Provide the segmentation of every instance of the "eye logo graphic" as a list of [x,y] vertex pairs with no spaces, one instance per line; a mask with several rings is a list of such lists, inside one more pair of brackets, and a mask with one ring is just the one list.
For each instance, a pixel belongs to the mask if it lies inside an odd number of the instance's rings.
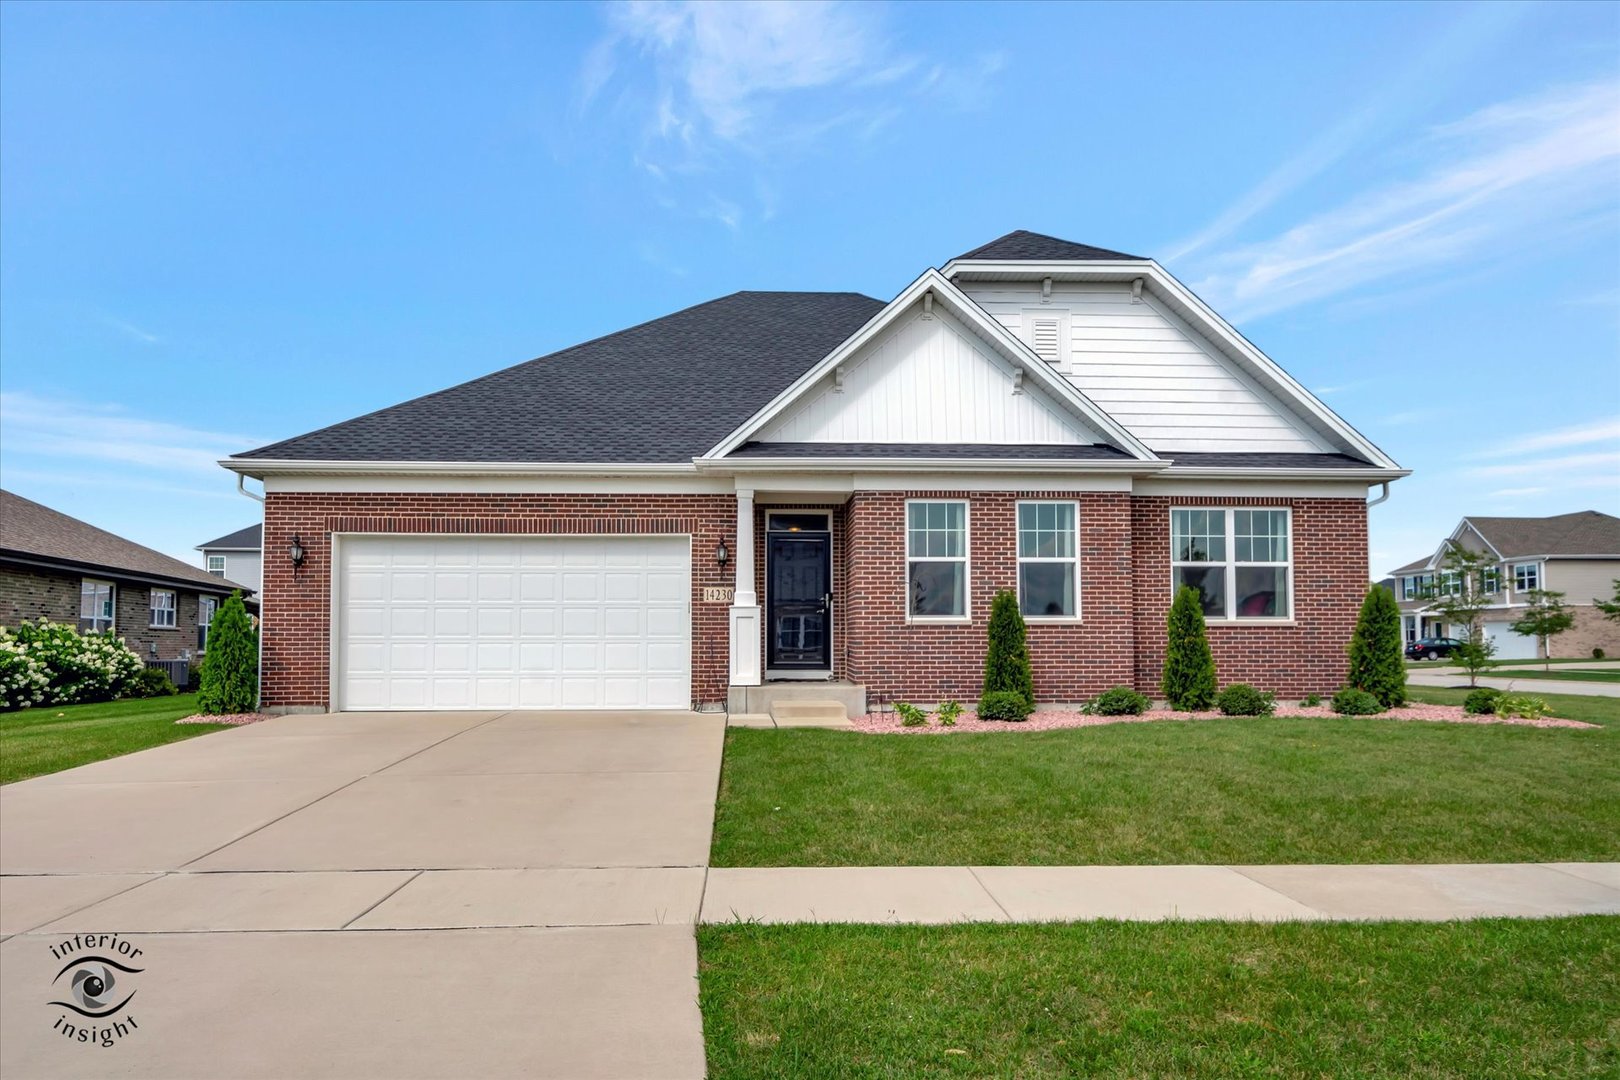
[[114,971],[137,975],[144,970],[123,965],[112,959],[100,956],[88,956],[75,959],[59,971],[53,985],[61,983],[63,976],[73,973],[68,983],[73,1001],[59,1000],[49,1004],[68,1008],[85,1017],[99,1019],[115,1015],[125,1007],[136,993],[133,989],[119,999],[116,991],[119,981]]

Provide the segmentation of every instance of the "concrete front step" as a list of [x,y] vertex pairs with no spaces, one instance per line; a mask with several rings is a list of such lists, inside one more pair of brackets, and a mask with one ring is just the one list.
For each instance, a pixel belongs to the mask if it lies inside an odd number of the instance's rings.
[[813,680],[798,681],[785,680],[767,682],[759,686],[732,686],[729,690],[729,713],[734,714],[773,714],[777,703],[794,702],[839,702],[844,708],[847,716],[863,715],[868,709],[866,686],[843,681]]
[[841,702],[830,700],[793,700],[777,702],[771,707],[771,715],[777,727],[850,727],[851,723],[845,706]]

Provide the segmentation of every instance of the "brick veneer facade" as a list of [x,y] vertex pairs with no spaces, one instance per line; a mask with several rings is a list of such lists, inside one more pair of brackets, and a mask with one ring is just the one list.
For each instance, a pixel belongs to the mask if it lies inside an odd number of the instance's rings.
[[1139,690],[1157,692],[1164,658],[1165,624],[1170,603],[1170,510],[1172,506],[1250,506],[1289,507],[1292,511],[1294,618],[1291,625],[1226,625],[1209,622],[1209,637],[1221,685],[1244,681],[1287,697],[1330,692],[1341,685],[1348,666],[1346,648],[1368,586],[1367,511],[1361,498],[1306,498],[1136,497],[1132,499],[1134,520],[1133,581],[1136,619],[1135,680]]
[[[733,585],[733,567],[720,568],[711,556],[720,540],[735,544],[735,497],[723,495],[566,495],[455,493],[269,493],[264,506],[263,703],[268,709],[328,705],[331,559],[330,534],[352,532],[415,534],[563,535],[691,535],[695,555],[692,577],[692,693],[698,702],[724,701],[728,679],[728,605],[702,602],[703,587]],[[284,553],[296,533],[307,554],[296,574]]]
[[[1046,702],[1076,702],[1122,682],[1156,694],[1163,657],[1164,625],[1170,599],[1169,508],[1173,505],[1287,506],[1293,509],[1295,617],[1288,625],[1210,625],[1210,637],[1222,684],[1244,681],[1290,696],[1330,691],[1342,682],[1347,642],[1367,584],[1366,504],[1358,498],[1177,498],[1133,496],[1124,492],[856,492],[845,506],[833,509],[834,675],[864,683],[873,698],[971,702],[979,692],[990,602],[997,589],[1016,588],[1016,503],[1032,497],[1079,502],[1081,620],[1030,624],[1028,635],[1038,698]],[[426,534],[684,534],[693,537],[693,696],[700,703],[724,701],[728,679],[728,606],[702,602],[702,588],[734,584],[734,569],[717,565],[711,555],[720,539],[735,545],[735,499],[729,495],[612,495],[271,493],[265,516],[264,700],[267,707],[326,706],[329,679],[330,535],[335,532]],[[970,503],[969,622],[954,624],[907,622],[904,506],[908,498],[958,498]],[[764,594],[764,513],[789,507],[759,505],[755,520],[757,589]],[[296,575],[283,553],[296,532],[308,555]]]
[[114,630],[143,660],[196,658],[199,595],[178,586],[169,589],[177,594],[177,625],[173,628],[150,627],[150,591],[157,586],[119,580],[115,575],[6,566],[0,568],[0,624],[14,629],[21,621],[47,618],[51,621],[78,625],[83,579],[113,580],[116,588]]

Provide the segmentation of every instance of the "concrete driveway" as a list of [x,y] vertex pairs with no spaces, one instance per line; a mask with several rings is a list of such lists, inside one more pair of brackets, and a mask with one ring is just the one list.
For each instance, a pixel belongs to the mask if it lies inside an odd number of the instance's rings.
[[[723,717],[684,713],[352,714],[278,719],[0,788],[0,1074],[7,1076],[698,1077],[704,1067],[692,928],[701,904],[723,738]],[[136,992],[119,1014],[90,1021],[50,1002],[68,1000],[64,964],[94,953],[127,962],[107,1000]],[[80,1042],[58,1020],[83,1030],[133,1020],[137,1027]],[[69,940],[88,933],[119,933],[87,953]]]

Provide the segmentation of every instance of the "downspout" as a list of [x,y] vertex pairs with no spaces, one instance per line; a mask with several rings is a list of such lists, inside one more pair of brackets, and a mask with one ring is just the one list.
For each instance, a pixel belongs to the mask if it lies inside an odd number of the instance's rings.
[[1375,506],[1387,500],[1390,494],[1390,481],[1385,481],[1381,483],[1381,494],[1377,497],[1366,502],[1367,507]]
[[[262,704],[263,655],[263,633],[266,610],[264,594],[262,589],[265,558],[264,529],[264,512],[261,508],[261,622],[259,633],[255,704],[255,711],[259,711]],[[254,493],[245,488],[245,474],[237,473],[237,489],[239,493],[260,503],[262,508],[265,503],[265,496]]]

